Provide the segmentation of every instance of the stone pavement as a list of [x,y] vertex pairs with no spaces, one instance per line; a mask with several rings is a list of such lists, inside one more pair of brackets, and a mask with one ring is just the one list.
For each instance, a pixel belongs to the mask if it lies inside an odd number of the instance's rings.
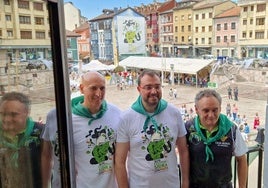
[[[253,120],[256,112],[259,113],[261,125],[264,125],[265,121],[266,108],[267,100],[268,88],[261,84],[251,83],[236,83],[239,89],[239,101],[229,100],[227,96],[227,89],[223,88],[217,90],[221,95],[223,100],[222,103],[222,113],[225,113],[225,108],[227,103],[233,104],[235,103],[238,107],[239,111],[238,112],[241,116],[245,114],[248,120],[248,123],[251,128],[253,127]],[[187,109],[194,108],[194,98],[197,92],[204,88],[197,88],[193,86],[176,85],[174,86],[165,85],[163,88],[163,99],[164,99],[173,104],[179,108],[181,105],[186,104]],[[33,103],[31,116],[36,119],[41,116],[44,121],[48,111],[55,106],[54,95],[53,88],[44,88],[43,90],[33,91],[31,93],[31,99]],[[136,86],[128,87],[123,90],[118,90],[116,86],[107,84],[106,95],[106,100],[116,105],[123,110],[128,109],[138,96],[138,92]],[[177,89],[177,97],[176,99],[169,97],[168,91],[172,87]]]

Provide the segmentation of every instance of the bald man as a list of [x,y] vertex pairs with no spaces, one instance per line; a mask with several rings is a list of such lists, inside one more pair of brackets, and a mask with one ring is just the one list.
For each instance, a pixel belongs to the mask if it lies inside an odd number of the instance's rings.
[[[116,134],[120,113],[121,115],[121,110],[115,106],[105,101],[105,93],[106,85],[104,76],[97,72],[87,72],[81,76],[81,79],[79,88],[82,95],[72,99],[72,118],[75,159],[75,167],[77,172],[76,183],[78,188],[98,187],[99,188],[117,188],[114,172],[114,159]],[[55,130],[56,122],[56,118],[51,118],[52,122],[47,119],[48,124],[46,126],[45,133],[43,138],[46,142],[46,145],[51,137],[56,138],[56,136],[48,136],[51,135],[55,135],[56,129]],[[45,169],[46,165],[44,164],[43,176],[46,181],[43,187],[47,187],[48,177],[50,178],[49,169]],[[50,152],[57,151],[50,146],[47,146],[47,151],[42,152],[52,158]],[[54,171],[57,170],[56,164],[54,161]],[[57,185],[53,186],[53,178],[52,179],[52,187],[61,187]],[[57,139],[53,141],[49,141],[53,143],[57,143]],[[51,112],[47,116],[52,117]],[[47,166],[52,163],[47,163]]]
[[81,77],[80,92],[84,95],[72,99],[73,126],[74,136],[75,161],[77,173],[77,187],[82,188],[94,187],[103,188],[113,188],[117,187],[114,174],[114,161],[115,143],[117,127],[119,122],[119,118],[121,111],[113,105],[106,102],[105,97],[105,89],[106,89],[104,76],[97,72],[88,72]]

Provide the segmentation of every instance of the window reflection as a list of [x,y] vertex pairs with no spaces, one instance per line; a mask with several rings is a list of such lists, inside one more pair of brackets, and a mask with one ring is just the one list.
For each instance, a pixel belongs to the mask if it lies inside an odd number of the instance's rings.
[[47,113],[55,106],[55,100],[53,67],[51,45],[49,15],[47,7],[47,1],[39,0],[31,1],[17,0],[13,1],[5,0],[1,3],[0,28],[0,187],[8,187],[13,188],[18,186],[27,188],[36,187],[41,187],[42,183],[41,174],[41,136],[46,120]]

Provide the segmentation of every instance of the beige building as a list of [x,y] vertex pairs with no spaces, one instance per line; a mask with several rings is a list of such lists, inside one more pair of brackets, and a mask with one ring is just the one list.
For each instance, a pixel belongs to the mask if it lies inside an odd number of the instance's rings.
[[0,67],[8,66],[8,63],[17,62],[27,61],[28,60],[42,58],[40,59],[51,58],[50,34],[49,30],[48,15],[47,7],[45,2],[41,0],[31,1],[10,0],[0,1]]
[[193,36],[193,11],[192,9],[194,4],[198,2],[197,0],[192,0],[194,1],[183,1],[178,3],[176,8],[173,9],[173,17],[174,23],[173,27],[174,33],[174,48],[175,56],[182,57],[190,57],[192,56]]
[[68,30],[72,31],[80,26],[82,21],[81,20],[81,14],[80,9],[76,8],[72,2],[66,2],[64,5],[65,24],[65,28]]
[[196,57],[206,54],[210,54],[212,50],[213,28],[213,18],[217,15],[231,8],[236,6],[236,4],[231,1],[219,1],[205,0],[198,3],[193,6],[193,41],[194,47],[193,52],[193,56],[198,56]]
[[257,1],[245,1],[247,2],[242,1],[238,4],[241,8],[240,17],[240,28],[239,39],[240,37],[239,44],[240,48],[238,53],[241,54],[241,57],[264,58],[268,59],[268,2],[265,0],[259,0]]

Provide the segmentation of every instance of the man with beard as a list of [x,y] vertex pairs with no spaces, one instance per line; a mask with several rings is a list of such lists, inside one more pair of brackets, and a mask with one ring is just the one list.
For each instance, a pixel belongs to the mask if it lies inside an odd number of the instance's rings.
[[[172,188],[179,188],[181,183],[183,188],[188,188],[189,166],[189,154],[185,134],[186,136],[186,130],[179,110],[173,105],[167,103],[162,97],[161,83],[159,75],[155,72],[150,70],[144,70],[139,76],[137,89],[140,95],[130,108],[122,116],[119,125],[117,136],[117,140],[115,158],[115,168],[116,176],[119,188],[135,187],[136,188],[150,187],[159,188],[167,187]],[[180,182],[177,164],[176,147],[178,148],[182,175],[182,183]]]

